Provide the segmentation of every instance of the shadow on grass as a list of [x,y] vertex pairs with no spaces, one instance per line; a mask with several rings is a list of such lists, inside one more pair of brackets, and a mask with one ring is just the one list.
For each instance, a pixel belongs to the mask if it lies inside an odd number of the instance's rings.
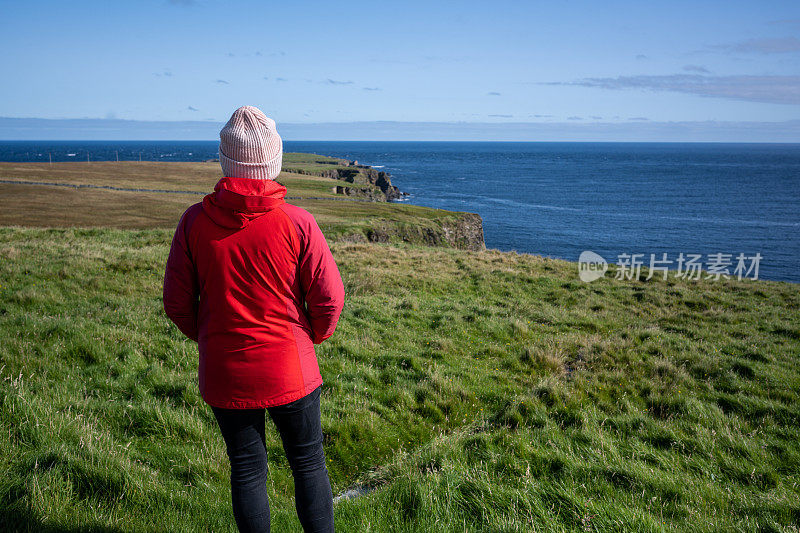
[[121,532],[121,529],[99,525],[88,525],[78,526],[56,525],[43,523],[34,513],[27,509],[22,510],[8,507],[4,507],[0,509],[0,530],[8,533],[17,532],[21,533],[26,532],[49,533],[114,533]]
[[21,486],[11,488],[0,500],[0,531],[7,533],[21,533],[26,532],[49,533],[63,532],[68,533],[114,533],[122,531],[121,529],[102,525],[69,525],[44,523],[41,518],[26,505],[23,499],[26,490]]

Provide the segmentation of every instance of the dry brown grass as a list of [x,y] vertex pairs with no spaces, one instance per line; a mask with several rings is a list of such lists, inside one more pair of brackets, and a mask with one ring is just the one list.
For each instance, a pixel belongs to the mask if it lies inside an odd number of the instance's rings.
[[53,186],[21,185],[0,185],[0,226],[68,227],[114,227],[123,229],[165,227],[175,226],[184,210],[193,203],[202,200],[200,195],[119,192],[99,189],[77,189]]
[[28,163],[0,162],[0,178],[75,184],[109,185],[121,187],[202,191],[212,190],[215,183],[222,177],[219,164],[211,162],[83,162],[54,163],[52,166],[46,163]]
[[[83,185],[176,191],[187,191],[187,194],[140,191],[124,191],[15,183],[0,183],[0,225],[48,227],[108,227],[126,229],[174,228],[184,210],[203,199],[201,193],[210,193],[222,174],[218,163],[156,162],[109,162],[17,163],[0,162],[0,180],[40,182],[68,185]],[[327,236],[332,239],[364,240],[367,233],[376,228],[399,239],[401,235],[409,235],[406,240],[417,242],[422,227],[439,232],[441,222],[456,217],[454,213],[422,207],[382,202],[358,202],[335,194],[333,190],[340,181],[311,175],[303,175],[283,172],[277,179],[287,187],[289,201],[310,211],[317,219]]]

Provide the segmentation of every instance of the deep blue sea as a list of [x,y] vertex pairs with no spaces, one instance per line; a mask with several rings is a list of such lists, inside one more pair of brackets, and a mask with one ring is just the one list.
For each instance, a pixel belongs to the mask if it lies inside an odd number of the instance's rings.
[[[284,149],[355,159],[391,173],[393,183],[411,195],[408,203],[478,213],[483,219],[487,247],[539,254],[576,261],[583,250],[592,250],[611,262],[617,262],[620,254],[642,254],[646,265],[651,255],[676,261],[679,254],[700,254],[705,269],[712,254],[731,254],[731,272],[740,253],[748,258],[760,253],[758,278],[800,282],[800,144],[549,143],[459,142],[284,142]],[[128,160],[187,161],[217,158],[217,142],[0,142],[0,161],[47,161],[50,153],[54,161],[86,160],[87,151],[91,160]]]

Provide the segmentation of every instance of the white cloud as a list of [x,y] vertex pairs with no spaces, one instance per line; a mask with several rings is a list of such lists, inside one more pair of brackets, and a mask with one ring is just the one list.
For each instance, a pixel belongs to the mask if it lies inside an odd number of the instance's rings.
[[569,85],[617,90],[626,89],[636,89],[677,92],[707,97],[723,98],[768,103],[796,105],[800,104],[800,76],[788,76],[774,75],[770,76],[754,75],[708,76],[688,74],[674,74],[670,75],[642,75],[601,78],[586,78],[570,82],[550,82],[545,85]]

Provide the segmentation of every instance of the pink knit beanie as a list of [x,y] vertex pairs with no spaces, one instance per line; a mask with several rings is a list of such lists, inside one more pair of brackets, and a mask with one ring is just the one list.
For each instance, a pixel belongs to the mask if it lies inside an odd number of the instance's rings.
[[220,163],[225,177],[233,177],[272,180],[279,175],[282,163],[282,140],[277,132],[275,122],[254,106],[244,106],[237,109],[220,132],[220,143],[219,147]]

